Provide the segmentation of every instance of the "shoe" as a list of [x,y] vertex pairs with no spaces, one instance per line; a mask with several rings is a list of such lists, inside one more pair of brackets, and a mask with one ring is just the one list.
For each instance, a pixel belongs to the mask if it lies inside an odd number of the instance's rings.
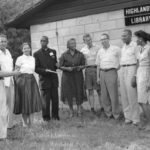
[[119,116],[114,119],[118,121],[119,121],[123,120],[123,116],[120,114]]
[[15,128],[15,125],[11,126],[10,126],[6,129],[11,130]]
[[91,112],[95,115],[96,113],[94,109],[95,108],[91,108]]
[[81,112],[77,112],[77,116],[80,117],[82,116],[82,113]]
[[132,124],[135,126],[139,126],[140,123],[138,122],[133,122]]
[[69,118],[73,118],[74,116],[74,111],[72,110],[70,110]]
[[73,118],[74,117],[74,113],[70,113],[69,118]]
[[45,117],[44,119],[43,117],[43,121],[49,122],[51,119],[49,117]]
[[103,113],[104,113],[104,108],[102,108],[104,107],[100,108],[100,112]]
[[125,124],[131,124],[133,122],[130,120],[126,119],[125,122]]
[[52,120],[56,120],[59,121],[60,120],[59,116],[55,117],[52,117]]

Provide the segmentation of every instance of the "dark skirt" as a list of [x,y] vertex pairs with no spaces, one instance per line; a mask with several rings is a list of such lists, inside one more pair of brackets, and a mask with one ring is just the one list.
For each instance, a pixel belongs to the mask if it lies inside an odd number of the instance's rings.
[[27,115],[32,114],[32,113],[41,111],[42,107],[41,98],[39,90],[37,83],[33,74],[22,74],[14,78],[15,88],[15,95],[14,110],[14,114],[25,114]]
[[66,103],[70,105],[71,105],[75,104],[80,105],[85,101],[87,100],[86,93],[84,86],[84,80],[82,71],[65,72],[65,70],[62,75],[61,86],[61,98],[62,102]]

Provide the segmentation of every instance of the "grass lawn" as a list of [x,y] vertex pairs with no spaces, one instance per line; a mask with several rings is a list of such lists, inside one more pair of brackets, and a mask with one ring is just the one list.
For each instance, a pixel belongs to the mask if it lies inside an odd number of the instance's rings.
[[125,125],[122,120],[119,122],[112,119],[110,121],[103,116],[99,117],[94,116],[88,111],[84,111],[83,117],[79,118],[75,117],[71,119],[68,116],[68,110],[64,109],[60,111],[61,121],[51,121],[48,123],[44,123],[41,118],[41,113],[35,115],[34,122],[33,126],[29,129],[23,128],[21,125],[21,117],[19,116],[15,117],[16,126],[12,129],[8,131],[8,139],[4,141],[0,141],[0,150],[150,150],[150,133],[142,131],[138,131],[138,129],[132,125]]

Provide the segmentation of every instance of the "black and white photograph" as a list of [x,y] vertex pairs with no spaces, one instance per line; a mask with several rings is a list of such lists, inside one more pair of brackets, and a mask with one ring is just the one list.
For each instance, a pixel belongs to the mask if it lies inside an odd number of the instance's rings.
[[0,0],[0,150],[150,150],[150,0]]

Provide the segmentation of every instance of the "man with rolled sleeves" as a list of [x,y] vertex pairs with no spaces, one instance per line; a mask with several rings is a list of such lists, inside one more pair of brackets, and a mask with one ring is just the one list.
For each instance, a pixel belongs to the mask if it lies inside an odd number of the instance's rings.
[[85,86],[88,91],[89,98],[89,102],[91,107],[91,111],[94,113],[95,113],[94,106],[94,100],[95,102],[94,95],[94,90],[96,90],[98,95],[98,99],[100,104],[100,109],[102,109],[102,106],[100,98],[100,86],[101,85],[97,84],[97,71],[95,63],[97,55],[99,48],[99,47],[94,45],[92,41],[92,39],[90,35],[91,34],[86,34],[83,36],[83,40],[85,44],[85,45],[81,50],[81,51],[84,55],[86,59],[86,64],[87,66],[85,70]]
[[[120,117],[120,113],[118,95],[118,76],[117,71],[119,67],[120,49],[116,46],[110,44],[109,39],[109,35],[107,34],[102,34],[100,41],[101,41],[102,47],[99,51],[97,57],[96,61],[97,67],[97,82],[100,82],[101,84],[101,98],[106,116],[109,118],[119,119]],[[100,78],[99,75],[99,71],[100,73]]]
[[125,123],[132,123],[136,125],[139,121],[139,114],[140,116],[139,108],[137,100],[137,94],[136,87],[132,87],[131,82],[132,80],[136,80],[135,76],[136,74],[137,66],[137,57],[136,59],[137,51],[137,46],[136,42],[133,42],[132,39],[132,31],[128,29],[126,29],[125,31],[124,29],[122,36],[122,40],[124,44],[122,48],[121,54],[121,58],[120,62],[121,66],[120,75],[120,82],[121,98],[123,109],[124,114],[125,118]]
[[[57,67],[57,60],[56,51],[52,49],[48,48],[48,46],[47,46],[49,42],[48,37],[44,36],[41,39],[41,49],[34,53],[34,55],[36,62],[36,67],[35,71],[39,74],[39,81],[41,92],[43,102],[42,103],[42,112],[43,120],[45,121],[49,121],[51,118],[55,120],[59,120],[59,109],[58,90],[58,78],[57,74],[48,71],[56,71]],[[52,102],[52,117],[50,114],[50,99]]]

